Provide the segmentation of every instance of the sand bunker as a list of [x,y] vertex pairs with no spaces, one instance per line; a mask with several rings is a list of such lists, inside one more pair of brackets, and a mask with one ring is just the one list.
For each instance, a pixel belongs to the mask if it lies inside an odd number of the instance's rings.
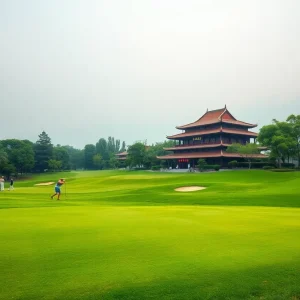
[[185,187],[180,187],[175,189],[175,191],[182,192],[189,192],[202,190],[207,188],[206,187],[194,186],[187,186]]
[[36,186],[46,186],[54,184],[56,182],[47,182],[45,183],[40,183],[34,185]]

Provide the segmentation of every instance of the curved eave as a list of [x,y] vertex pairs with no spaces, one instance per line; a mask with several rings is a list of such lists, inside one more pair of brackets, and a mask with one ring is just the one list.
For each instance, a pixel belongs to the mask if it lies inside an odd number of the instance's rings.
[[242,126],[248,128],[254,128],[258,126],[258,124],[252,124],[240,121],[236,120],[238,121],[224,120],[223,118],[222,122],[224,123],[236,125]]
[[210,125],[214,124],[223,123],[236,125],[245,127],[246,128],[254,128],[258,126],[258,124],[252,124],[239,121],[221,120],[214,120],[216,121],[207,122],[199,124],[193,124],[195,123],[179,126],[174,127],[179,130],[183,130],[187,129],[196,128],[202,126]]
[[117,156],[121,156],[128,155],[128,152],[126,151],[123,152],[115,154]]
[[182,138],[200,136],[217,133],[226,133],[240,135],[255,137],[259,136],[258,135],[257,133],[250,131],[242,130],[238,130],[223,128],[219,128],[219,129],[203,131],[198,131],[186,133],[176,134],[178,135],[167,136],[168,139],[178,139]]
[[[197,158],[195,159],[206,158],[215,158],[219,157],[238,158],[243,158],[242,154],[236,153],[231,153],[225,152],[221,151],[211,152],[202,152],[184,153],[180,153],[176,154],[176,153],[163,156],[157,156],[158,159],[162,159],[166,160],[171,159],[189,159]],[[251,158],[268,158],[268,156],[263,154],[255,154],[251,155]]]
[[196,122],[184,125],[178,126],[176,126],[176,129],[185,130],[183,129],[188,129],[196,127],[208,125],[220,123],[222,121],[218,120],[215,120],[211,121],[207,121],[203,123],[199,123],[197,124]]

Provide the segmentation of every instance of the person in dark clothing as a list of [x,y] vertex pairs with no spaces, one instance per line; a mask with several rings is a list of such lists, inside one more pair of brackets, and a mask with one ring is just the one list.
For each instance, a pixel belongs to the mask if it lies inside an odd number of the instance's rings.
[[10,186],[9,190],[12,191],[10,190],[14,190],[14,186],[12,185],[14,185],[14,181],[12,177],[10,180]]

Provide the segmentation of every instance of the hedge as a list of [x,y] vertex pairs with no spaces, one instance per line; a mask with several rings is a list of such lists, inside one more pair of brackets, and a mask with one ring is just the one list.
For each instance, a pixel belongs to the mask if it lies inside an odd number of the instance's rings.
[[[251,168],[262,168],[266,166],[269,166],[273,168],[277,167],[272,163],[266,162],[251,162]],[[249,163],[247,162],[238,162],[237,165],[237,167],[247,168],[249,167]]]
[[218,170],[222,167],[221,166],[216,164],[217,165],[205,165],[204,164],[203,169],[208,170],[212,170],[212,169],[216,171],[220,171]]
[[295,166],[295,164],[291,163],[282,163],[281,166],[283,168],[294,168]]

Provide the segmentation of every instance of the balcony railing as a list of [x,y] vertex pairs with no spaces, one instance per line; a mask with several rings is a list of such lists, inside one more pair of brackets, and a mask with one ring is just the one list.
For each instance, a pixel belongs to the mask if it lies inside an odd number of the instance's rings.
[[194,143],[185,144],[175,145],[176,148],[186,147],[193,146],[210,145],[216,145],[221,144],[221,141],[224,144],[228,144],[239,143],[245,145],[246,143],[246,141],[238,141],[222,140],[223,141],[219,140],[218,141],[212,142],[206,142],[202,141],[200,144],[199,142],[197,143],[194,142]]

